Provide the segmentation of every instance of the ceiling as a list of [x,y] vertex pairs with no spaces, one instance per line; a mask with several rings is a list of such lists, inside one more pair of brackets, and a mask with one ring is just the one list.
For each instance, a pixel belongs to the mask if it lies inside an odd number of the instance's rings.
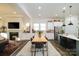
[[17,4],[13,3],[0,3],[0,18],[8,17],[6,18],[11,17],[25,17],[23,16],[27,17],[27,16],[23,11],[23,9],[22,11],[20,7],[19,9],[19,6]]
[[[61,8],[65,7],[66,8],[65,11],[65,16],[69,16],[69,10],[70,12],[69,6],[72,5],[71,12],[72,15],[79,15],[79,3],[75,3],[71,4],[67,3],[0,3],[0,18],[3,17],[7,17],[5,16],[10,17],[20,17],[33,18],[63,18],[64,16],[63,11],[62,13],[63,9]],[[37,8],[40,6],[40,9]]]
[[[69,12],[70,12],[69,6],[72,5],[71,12],[72,15],[79,15],[79,3],[75,3],[71,4],[67,3],[19,3],[18,5],[22,7],[26,13],[27,10],[29,17],[34,18],[58,18],[56,17],[61,18],[65,17],[64,16],[63,11],[62,13],[63,9],[61,8],[66,7],[65,12],[65,16],[69,16]],[[40,5],[40,11],[38,8]],[[40,15],[39,16],[39,14],[40,14]]]

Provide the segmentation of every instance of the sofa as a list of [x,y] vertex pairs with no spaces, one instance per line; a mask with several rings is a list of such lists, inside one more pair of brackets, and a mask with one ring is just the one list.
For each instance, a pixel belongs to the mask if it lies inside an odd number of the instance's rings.
[[4,51],[5,47],[8,43],[8,40],[7,40],[0,36],[0,53]]

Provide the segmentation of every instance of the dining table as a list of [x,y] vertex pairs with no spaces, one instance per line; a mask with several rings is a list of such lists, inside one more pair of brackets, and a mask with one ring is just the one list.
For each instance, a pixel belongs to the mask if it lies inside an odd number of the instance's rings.
[[43,36],[41,37],[34,37],[32,41],[34,43],[47,43],[49,41]]
[[[47,49],[43,51],[43,55],[44,55],[44,51],[47,51],[47,56],[48,54],[48,43],[47,45],[48,40],[43,36],[40,37],[36,36],[37,37],[34,37],[32,41],[32,46],[34,44],[36,46],[35,49],[38,47],[39,49],[39,46],[43,48],[46,48]],[[36,54],[36,49],[35,51],[35,56]],[[43,44],[43,47],[42,46]]]

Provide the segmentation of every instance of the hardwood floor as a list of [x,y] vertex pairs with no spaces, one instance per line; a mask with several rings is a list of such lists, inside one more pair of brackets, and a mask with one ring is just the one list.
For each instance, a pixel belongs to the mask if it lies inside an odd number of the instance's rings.
[[[75,56],[75,53],[77,52],[72,52],[68,49],[66,49],[61,46],[60,45],[57,41],[52,40],[50,41],[52,44],[62,56]],[[74,54],[71,54],[72,53]]]

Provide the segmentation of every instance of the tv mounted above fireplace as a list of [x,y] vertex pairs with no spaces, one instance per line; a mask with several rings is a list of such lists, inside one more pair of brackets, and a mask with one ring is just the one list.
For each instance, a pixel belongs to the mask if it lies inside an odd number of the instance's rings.
[[19,29],[19,22],[8,22],[8,29]]

